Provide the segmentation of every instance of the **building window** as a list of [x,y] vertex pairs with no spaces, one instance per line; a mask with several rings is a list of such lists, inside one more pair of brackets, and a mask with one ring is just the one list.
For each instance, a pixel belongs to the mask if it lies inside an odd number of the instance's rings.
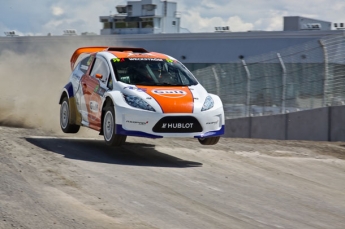
[[176,21],[172,21],[172,25],[175,26],[176,26]]
[[121,21],[117,21],[116,23],[115,21],[115,28],[126,28],[126,23]]
[[126,25],[127,23],[127,28],[139,28],[139,22],[127,22]]
[[113,23],[111,22],[104,22],[103,25],[103,29],[111,29],[113,25]]
[[115,27],[116,29],[127,28],[139,28],[139,22],[128,22],[119,21],[115,22]]
[[142,18],[142,28],[152,28],[154,27],[153,18]]
[[152,11],[158,7],[154,4],[144,4],[143,6],[142,4],[142,9],[144,9],[148,11]]
[[143,21],[142,24],[142,28],[153,28],[154,24],[153,26],[153,21]]
[[132,5],[127,5],[127,16],[132,16]]

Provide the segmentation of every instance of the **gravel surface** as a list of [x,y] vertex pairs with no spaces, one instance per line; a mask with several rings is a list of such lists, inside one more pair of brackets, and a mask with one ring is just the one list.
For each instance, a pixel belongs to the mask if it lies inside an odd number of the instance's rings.
[[280,141],[251,139],[223,139],[215,146],[201,146],[196,139],[161,139],[129,138],[125,146],[112,148],[105,145],[101,137],[95,132],[82,135],[59,135],[37,129],[13,128],[1,126],[0,134],[0,228],[30,228],[34,229],[61,228],[174,228],[247,228],[308,228],[312,229],[323,228],[345,229],[345,142]]

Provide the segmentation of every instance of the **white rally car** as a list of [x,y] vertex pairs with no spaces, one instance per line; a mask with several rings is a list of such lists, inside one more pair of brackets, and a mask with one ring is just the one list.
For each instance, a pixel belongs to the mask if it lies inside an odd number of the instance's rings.
[[114,47],[84,47],[76,50],[71,57],[71,63],[72,73],[68,82],[63,89],[60,96],[60,126],[64,133],[78,133],[80,126],[85,126],[100,132],[108,145],[118,146],[125,142],[127,136],[135,136],[152,138],[173,137],[190,137],[197,138],[202,145],[215,145],[219,140],[220,136],[224,134],[224,112],[222,103],[219,97],[208,93],[185,66],[171,56],[153,52],[149,52],[142,48]]

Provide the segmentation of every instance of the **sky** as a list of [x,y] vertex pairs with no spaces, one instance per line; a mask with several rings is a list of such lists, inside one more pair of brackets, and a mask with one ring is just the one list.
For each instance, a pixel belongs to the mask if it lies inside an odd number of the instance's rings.
[[[336,23],[345,22],[345,0],[175,0],[177,3],[177,9],[181,16],[181,27],[186,28],[192,32],[214,32],[214,26],[229,26],[232,32],[239,32],[251,30],[278,31],[283,30],[283,16],[302,16]],[[115,5],[126,5],[127,1],[117,0],[98,0],[94,1],[88,0],[0,0],[0,36],[5,36],[3,32],[14,31],[20,35],[28,35],[32,36],[45,35],[49,33],[53,35],[62,35],[64,29],[76,29],[77,33],[88,32],[100,33],[102,25],[99,21],[99,16],[105,16],[116,13]]]

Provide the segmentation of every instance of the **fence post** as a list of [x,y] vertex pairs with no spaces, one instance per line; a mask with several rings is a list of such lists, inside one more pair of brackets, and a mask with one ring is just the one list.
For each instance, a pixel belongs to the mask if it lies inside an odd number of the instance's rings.
[[282,76],[282,96],[281,113],[284,114],[285,112],[285,104],[286,88],[286,68],[284,63],[281,57],[280,53],[277,53],[277,56],[279,60],[283,71]]
[[217,95],[220,96],[220,87],[219,78],[217,74],[216,70],[214,66],[212,66],[212,71],[213,71],[216,83],[216,85]]
[[247,75],[247,88],[246,103],[247,107],[246,112],[246,116],[249,117],[250,117],[250,89],[251,85],[250,83],[251,77],[250,72],[246,63],[244,59],[242,58],[241,60]]
[[327,92],[328,80],[328,57],[327,48],[324,43],[322,39],[320,39],[319,42],[323,50],[324,54],[324,61],[325,67],[323,83],[323,95],[322,106],[325,107],[326,105],[327,100],[326,99]]

